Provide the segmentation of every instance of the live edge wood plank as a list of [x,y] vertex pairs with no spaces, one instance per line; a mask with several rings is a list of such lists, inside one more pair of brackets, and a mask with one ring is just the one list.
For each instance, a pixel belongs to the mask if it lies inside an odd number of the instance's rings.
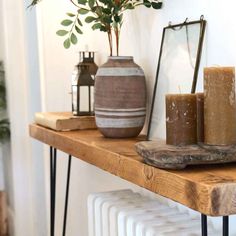
[[177,171],[171,170],[163,170],[144,164],[141,157],[136,152],[134,146],[135,143],[144,139],[144,137],[139,137],[135,139],[109,139],[105,138],[96,130],[73,131],[65,132],[58,132],[32,124],[30,127],[30,136],[42,142],[74,156],[86,162],[96,166],[110,173],[163,196],[178,202],[190,208],[207,215],[216,216],[220,216],[236,214],[236,164],[226,164],[216,165],[187,167],[186,169]]

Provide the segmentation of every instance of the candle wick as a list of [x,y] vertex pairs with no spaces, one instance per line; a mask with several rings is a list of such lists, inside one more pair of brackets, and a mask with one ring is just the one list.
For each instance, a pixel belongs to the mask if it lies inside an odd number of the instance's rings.
[[178,85],[179,93],[182,94],[180,85]]

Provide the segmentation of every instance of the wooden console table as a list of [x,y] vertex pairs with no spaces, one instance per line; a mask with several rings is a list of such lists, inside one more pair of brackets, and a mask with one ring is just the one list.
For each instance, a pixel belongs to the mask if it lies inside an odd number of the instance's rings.
[[51,236],[54,235],[55,204],[56,172],[56,153],[57,149],[69,154],[68,165],[65,210],[63,230],[63,235],[65,235],[66,229],[66,218],[69,189],[71,160],[71,156],[73,156],[98,167],[110,173],[165,197],[173,200],[199,212],[202,214],[202,235],[207,236],[207,215],[212,216],[223,216],[223,236],[229,236],[229,215],[236,214],[236,164],[227,164],[203,166],[192,166],[185,169],[176,171],[170,170],[164,170],[152,167],[142,162],[142,158],[137,154],[134,148],[134,144],[139,141],[144,140],[145,136],[141,136],[135,139],[109,139],[105,138],[96,130],[58,132],[33,124],[29,126],[30,132],[30,136],[50,146],[51,185]]

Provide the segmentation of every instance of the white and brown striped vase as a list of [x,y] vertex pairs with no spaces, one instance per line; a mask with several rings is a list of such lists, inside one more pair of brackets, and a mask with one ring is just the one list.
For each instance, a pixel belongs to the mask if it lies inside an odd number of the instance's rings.
[[95,116],[97,127],[105,137],[116,138],[121,138],[136,137],[141,131],[145,122],[146,112],[146,86],[144,73],[142,69],[133,61],[133,57],[125,57],[109,57],[107,62],[100,67],[99,68],[96,75],[95,86]]

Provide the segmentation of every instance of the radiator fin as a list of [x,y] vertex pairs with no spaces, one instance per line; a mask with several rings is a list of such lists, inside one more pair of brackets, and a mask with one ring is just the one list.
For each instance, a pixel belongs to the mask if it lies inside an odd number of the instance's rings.
[[[122,190],[90,194],[88,198],[88,218],[89,236],[197,236],[201,235],[200,214],[190,214],[188,210],[180,207],[176,204],[169,204],[161,202],[153,197],[145,196],[142,194],[136,193],[128,189],[126,190]],[[213,229],[213,227],[210,221],[208,224],[208,235],[212,236],[221,235]]]

